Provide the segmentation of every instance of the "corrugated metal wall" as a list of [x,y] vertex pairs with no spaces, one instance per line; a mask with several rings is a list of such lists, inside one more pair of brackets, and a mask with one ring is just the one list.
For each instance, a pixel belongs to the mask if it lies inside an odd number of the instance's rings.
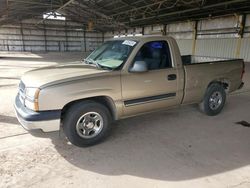
[[194,30],[195,22],[190,22],[174,23],[165,26],[161,25],[145,26],[144,28],[138,27],[126,30],[120,31],[102,33],[98,32],[88,32],[84,31],[81,24],[67,21],[46,20],[44,24],[40,24],[34,27],[34,23],[39,22],[36,20],[26,20],[18,25],[8,25],[0,28],[0,50],[11,51],[92,51],[104,41],[116,35],[143,33],[144,35],[155,34],[162,34],[164,30],[168,36],[171,36],[175,38],[180,48],[181,53],[184,55],[190,54],[194,51],[196,55],[211,56],[233,58],[244,58],[245,61],[250,61],[250,15],[247,15],[246,20],[245,33],[243,39],[240,41],[238,34],[241,16],[233,16],[204,20],[199,21],[197,25],[197,38],[195,43]]
[[84,31],[81,24],[67,21],[49,20],[44,21],[44,24],[35,25],[38,23],[38,20],[26,20],[18,25],[6,25],[0,27],[0,51],[92,51],[103,42],[103,34],[99,32]]
[[[242,58],[246,61],[250,61],[250,15],[247,15],[246,19],[245,32],[244,36],[241,40],[238,34],[240,27],[240,20],[243,18],[240,16],[231,16],[218,18],[214,19],[202,20],[198,22],[197,27],[197,38],[195,43],[194,41],[195,39],[194,34],[195,22],[190,22],[175,23],[166,25],[166,34],[175,38],[179,46],[182,55],[192,54],[194,48],[195,55],[210,56],[232,58]],[[142,29],[138,28],[127,31],[111,32],[105,33],[105,39],[111,38],[115,35],[120,35],[138,33],[142,33],[144,30],[144,35],[155,34],[161,34],[164,29],[164,25],[157,25],[155,26],[147,26]]]
[[215,39],[198,39],[196,42],[196,47],[195,54],[197,55],[210,56],[219,57],[234,58],[236,57],[236,53],[237,43],[238,39],[224,38],[219,38]]
[[192,54],[192,47],[193,41],[189,39],[176,39],[178,45],[180,49],[181,54],[183,55],[187,55]]
[[249,61],[250,63],[250,38],[243,38],[242,40],[240,54],[240,58],[242,58],[246,61]]

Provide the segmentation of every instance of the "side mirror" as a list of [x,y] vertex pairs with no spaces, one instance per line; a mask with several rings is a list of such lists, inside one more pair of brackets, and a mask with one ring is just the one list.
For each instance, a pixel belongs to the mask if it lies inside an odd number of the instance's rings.
[[130,69],[129,71],[135,73],[140,73],[147,72],[148,71],[148,67],[146,62],[144,61],[135,61],[133,65]]

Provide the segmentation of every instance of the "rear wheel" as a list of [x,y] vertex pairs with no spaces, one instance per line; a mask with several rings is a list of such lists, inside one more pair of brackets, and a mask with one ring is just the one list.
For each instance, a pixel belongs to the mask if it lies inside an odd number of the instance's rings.
[[63,121],[63,129],[66,136],[71,143],[77,146],[82,147],[90,146],[98,143],[106,137],[110,131],[111,125],[111,116],[108,109],[104,105],[91,101],[84,101],[75,104],[70,107],[67,111],[65,117]]
[[222,110],[224,106],[226,99],[226,94],[225,90],[221,84],[217,83],[214,83],[210,85],[207,90],[203,100],[201,104],[200,105],[201,110],[205,113],[210,116],[214,116],[220,113]]

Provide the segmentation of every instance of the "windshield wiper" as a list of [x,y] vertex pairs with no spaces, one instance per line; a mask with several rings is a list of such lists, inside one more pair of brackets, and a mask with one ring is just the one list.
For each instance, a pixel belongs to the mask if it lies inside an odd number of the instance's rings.
[[87,64],[93,64],[97,67],[99,68],[100,66],[97,62],[92,59],[88,58],[89,59],[84,59],[83,62],[85,62]]
[[112,68],[105,66],[104,66],[100,64],[96,61],[93,61],[95,60],[88,58],[90,59],[84,59],[83,62],[86,62],[88,64],[93,64],[98,68],[100,68],[108,70],[114,70]]

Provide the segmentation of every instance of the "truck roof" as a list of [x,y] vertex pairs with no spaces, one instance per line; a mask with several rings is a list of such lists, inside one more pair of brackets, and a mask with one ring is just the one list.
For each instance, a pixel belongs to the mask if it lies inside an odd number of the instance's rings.
[[163,35],[143,35],[139,36],[130,36],[120,37],[109,39],[112,40],[128,40],[141,41],[152,40],[167,39],[171,39],[169,38],[173,39],[172,37]]

